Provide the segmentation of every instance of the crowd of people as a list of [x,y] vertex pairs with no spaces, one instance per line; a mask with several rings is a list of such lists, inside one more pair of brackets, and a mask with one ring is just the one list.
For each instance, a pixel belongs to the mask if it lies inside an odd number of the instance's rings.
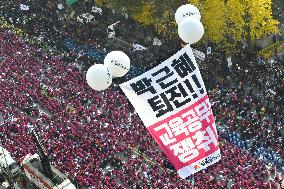
[[[283,177],[279,171],[284,171],[283,118],[283,61],[259,65],[254,62],[250,62],[248,57],[237,56],[233,58],[234,64],[229,68],[224,60],[214,60],[215,55],[207,59],[209,64],[201,63],[201,71],[207,87],[219,130],[222,160],[206,169],[186,179],[179,178],[167,159],[157,147],[154,141],[126,98],[116,86],[118,81],[114,81],[114,86],[101,93],[91,90],[86,83],[85,78],[86,70],[90,61],[100,62],[106,52],[104,44],[94,44],[87,40],[85,46],[80,47],[71,39],[60,41],[58,45],[55,40],[64,33],[51,28],[50,31],[39,32],[53,48],[58,46],[59,51],[50,54],[40,45],[30,45],[24,39],[14,35],[11,31],[1,30],[0,37],[0,66],[1,74],[0,107],[1,115],[14,114],[13,120],[0,127],[0,139],[3,144],[17,160],[29,153],[36,153],[36,148],[28,131],[31,126],[39,132],[53,164],[61,171],[67,174],[72,181],[76,182],[83,188],[215,188],[280,188]],[[156,62],[146,68],[132,67],[126,79],[133,78],[153,66]],[[31,26],[36,30],[47,28],[39,21]],[[73,63],[87,60],[82,68]],[[16,16],[8,14],[6,18]]]
[[[271,63],[259,64],[243,60],[241,56],[236,60],[238,65],[231,71],[223,72],[223,77],[228,80],[225,82],[221,80],[218,84],[219,86],[210,91],[211,99],[214,103],[213,108],[218,124],[227,128],[232,132],[238,133],[239,137],[248,143],[247,149],[250,149],[253,154],[261,148],[261,147],[271,152],[263,156],[264,160],[271,159],[271,163],[278,166],[280,169],[284,170],[284,147],[283,143],[284,131],[284,117],[283,106],[284,102],[283,95],[283,70],[284,66],[283,61],[275,61]],[[219,71],[218,75],[222,75]]]
[[[237,188],[241,186],[245,187],[256,186],[261,187],[271,185],[277,188],[281,179],[280,174],[276,175],[272,182],[267,181],[267,169],[263,161],[255,159],[248,151],[244,151],[233,145],[221,139],[222,161],[210,167],[202,173],[198,173],[186,180],[180,179],[170,167],[166,158],[156,147],[155,143],[138,117],[131,109],[127,100],[120,92],[112,88],[101,93],[94,92],[88,87],[84,79],[84,73],[70,63],[62,61],[60,56],[48,56],[43,49],[31,47],[17,37],[5,31],[1,33],[1,55],[3,59],[1,63],[1,111],[3,116],[6,112],[14,114],[14,120],[1,127],[1,140],[5,147],[18,159],[29,153],[35,153],[36,149],[32,139],[28,132],[29,127],[33,126],[41,134],[53,163],[58,169],[74,178],[81,186],[113,188],[147,188],[152,187],[156,188],[187,187],[208,188],[206,187],[220,188],[230,185]],[[112,164],[113,170],[105,173],[102,168],[106,164]],[[133,158],[133,148],[137,148],[142,153]],[[151,158],[154,163],[149,163],[144,156]],[[239,161],[237,170],[235,165],[235,161]]]

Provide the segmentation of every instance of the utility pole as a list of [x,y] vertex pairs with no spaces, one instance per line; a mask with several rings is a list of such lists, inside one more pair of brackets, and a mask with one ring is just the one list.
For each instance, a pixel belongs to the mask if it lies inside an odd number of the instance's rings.
[[53,179],[53,175],[52,172],[51,167],[48,156],[44,147],[41,142],[40,137],[34,128],[32,126],[31,133],[32,137],[33,135],[33,141],[35,142],[37,149],[41,162],[43,170],[45,176],[51,180]]

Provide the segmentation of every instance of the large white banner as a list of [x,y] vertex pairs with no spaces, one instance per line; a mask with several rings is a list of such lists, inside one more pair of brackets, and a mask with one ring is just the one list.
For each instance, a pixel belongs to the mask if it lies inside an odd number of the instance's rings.
[[138,113],[148,130],[154,138],[157,143],[162,150],[175,167],[181,177],[184,178],[209,166],[220,160],[221,157],[218,142],[217,131],[214,122],[215,122],[205,87],[198,68],[191,48],[188,44],[187,46],[165,61],[156,67],[145,73],[131,80],[120,85],[120,86]]

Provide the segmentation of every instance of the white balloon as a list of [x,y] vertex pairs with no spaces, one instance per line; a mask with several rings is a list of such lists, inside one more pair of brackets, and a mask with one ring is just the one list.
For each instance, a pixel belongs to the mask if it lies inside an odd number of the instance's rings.
[[89,68],[86,74],[86,79],[89,86],[93,89],[97,91],[105,90],[106,89],[111,85],[112,81],[112,76],[110,72],[107,67],[102,64],[95,64]]
[[186,18],[179,24],[178,29],[178,34],[181,39],[185,42],[191,44],[193,44],[199,41],[202,37],[204,33],[204,28],[201,22],[195,19],[191,18]]
[[177,24],[179,24],[186,18],[191,17],[196,19],[199,20],[201,19],[201,16],[199,11],[198,8],[193,5],[189,4],[185,4],[187,5],[183,5],[178,8],[175,14],[175,19]]
[[130,67],[130,60],[128,56],[124,53],[121,51],[113,51],[109,53],[108,53],[105,58],[104,61],[104,65],[109,69],[112,74],[113,77],[121,77],[123,76],[129,71]]

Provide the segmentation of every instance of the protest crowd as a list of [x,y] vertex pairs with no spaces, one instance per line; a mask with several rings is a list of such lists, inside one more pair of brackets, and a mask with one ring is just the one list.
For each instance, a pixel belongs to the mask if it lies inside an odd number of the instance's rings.
[[[92,63],[100,63],[109,49],[100,38],[88,38],[88,32],[82,35],[74,36],[74,25],[60,25],[59,18],[53,18],[56,13],[49,19],[50,25],[39,19],[28,24],[22,24],[16,18],[32,20],[39,16],[32,16],[32,9],[28,11],[31,17],[27,16],[25,12],[19,9],[13,15],[5,10],[13,4],[8,4],[1,8],[1,14],[11,24],[24,30],[23,35],[17,35],[14,29],[0,26],[0,109],[1,115],[13,115],[13,120],[0,126],[0,139],[2,144],[17,160],[30,153],[36,153],[36,148],[29,131],[31,127],[35,128],[40,134],[52,163],[81,188],[141,188],[145,189],[152,188],[256,188],[280,188],[283,181],[284,163],[283,72],[284,65],[283,60],[279,59],[271,63],[258,61],[247,57],[244,52],[236,53],[241,56],[233,57],[233,65],[228,66],[225,58],[215,53],[209,55],[205,61],[200,63],[200,67],[209,95],[219,133],[219,142],[221,150],[222,158],[219,162],[185,179],[180,178],[164,154],[159,150],[150,134],[144,126],[134,109],[118,86],[121,80],[114,80],[114,85],[103,92],[96,92],[89,87],[85,80],[86,71]],[[160,60],[151,58],[145,62],[154,61],[145,66],[139,63],[133,65],[124,80],[128,80],[144,72],[160,62]],[[25,33],[33,27],[33,33]],[[31,41],[35,37],[37,42]],[[84,28],[88,31],[89,25]],[[62,30],[57,30],[62,26]]]

